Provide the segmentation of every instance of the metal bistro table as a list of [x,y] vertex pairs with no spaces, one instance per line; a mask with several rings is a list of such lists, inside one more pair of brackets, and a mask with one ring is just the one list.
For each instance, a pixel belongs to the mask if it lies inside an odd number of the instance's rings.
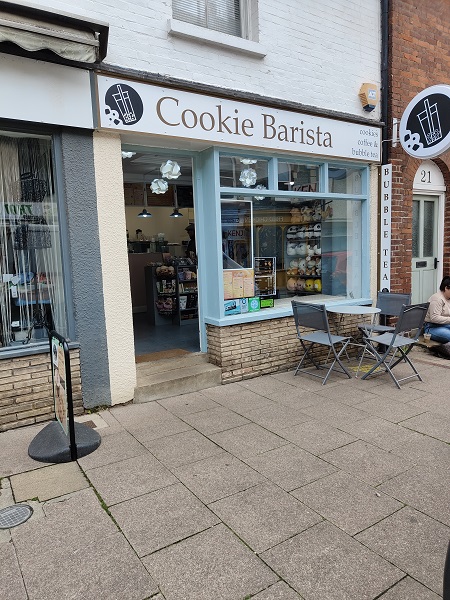
[[[372,324],[374,315],[380,313],[380,308],[370,306],[354,305],[339,305],[326,308],[327,312],[333,315],[339,315],[339,319],[334,319],[337,334],[340,335],[342,325],[345,315],[354,315],[363,316],[372,315]],[[358,342],[352,337],[349,344],[353,346],[357,346],[362,348],[366,345]],[[349,358],[347,352],[345,352],[348,360]],[[357,378],[358,373],[357,371],[356,376]]]

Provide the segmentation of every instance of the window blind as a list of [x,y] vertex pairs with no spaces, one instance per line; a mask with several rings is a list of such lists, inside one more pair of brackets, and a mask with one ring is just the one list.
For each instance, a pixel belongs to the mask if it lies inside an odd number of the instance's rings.
[[182,21],[239,37],[242,35],[241,26],[240,0],[173,0],[173,17]]

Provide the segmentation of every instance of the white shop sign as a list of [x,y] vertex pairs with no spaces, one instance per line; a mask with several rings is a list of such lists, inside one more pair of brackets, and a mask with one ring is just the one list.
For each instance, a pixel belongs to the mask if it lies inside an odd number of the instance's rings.
[[380,241],[381,256],[380,263],[380,285],[379,289],[390,291],[391,252],[391,232],[392,210],[392,164],[386,164],[381,166],[381,204],[380,227],[381,238]]
[[143,133],[239,145],[361,160],[365,162],[378,162],[380,158],[380,128],[269,108],[232,100],[202,95],[136,82],[131,82],[103,76],[97,76],[100,128]]
[[31,122],[51,124],[89,129],[93,129],[92,99],[90,77],[89,71],[85,69],[78,69],[66,66],[2,54],[0,62],[0,80],[1,84],[0,105],[0,116],[4,118]]

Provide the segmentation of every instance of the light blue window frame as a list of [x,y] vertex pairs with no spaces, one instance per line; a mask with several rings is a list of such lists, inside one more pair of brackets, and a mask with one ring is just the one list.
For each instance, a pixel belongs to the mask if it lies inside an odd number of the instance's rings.
[[[222,197],[238,196],[243,199],[254,197],[255,189],[240,187],[220,187],[219,157],[223,156],[261,159],[268,160],[268,188],[263,195],[281,198],[317,199],[347,201],[361,201],[361,263],[362,267],[361,280],[362,298],[346,298],[345,304],[370,304],[369,234],[370,228],[369,202],[369,171],[368,166],[336,160],[301,159],[292,156],[274,155],[239,150],[233,151],[224,151],[219,148],[211,148],[199,154],[197,175],[201,181],[202,193],[197,196],[196,201],[200,206],[195,206],[198,237],[200,242],[199,255],[199,280],[200,300],[204,322],[218,326],[224,326],[248,322],[265,320],[292,315],[292,310],[289,300],[274,308],[238,315],[225,316],[222,261],[220,202]],[[283,191],[278,189],[278,161],[302,164],[315,164],[319,166],[319,192],[303,192]],[[328,165],[343,168],[361,169],[361,194],[328,193]]]

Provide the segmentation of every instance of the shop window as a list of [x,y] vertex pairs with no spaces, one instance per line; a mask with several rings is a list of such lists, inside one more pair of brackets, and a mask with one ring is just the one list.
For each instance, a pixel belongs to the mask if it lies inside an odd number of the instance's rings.
[[0,300],[0,335],[2,348],[21,347],[28,343],[47,341],[45,325],[58,331],[62,336],[67,336],[67,324],[62,269],[59,221],[52,163],[51,138],[0,133],[0,249],[1,253]]
[[351,194],[362,194],[362,170],[357,168],[342,167],[334,166],[328,166],[328,185],[330,193]]
[[298,164],[279,161],[278,164],[278,190],[283,191],[310,192],[320,192],[319,166],[312,164]]
[[226,187],[254,189],[258,194],[263,193],[268,186],[268,161],[261,159],[254,159],[250,157],[232,157],[220,155],[220,183],[221,187]]
[[[361,266],[362,222],[360,201],[288,198],[284,197],[267,197],[259,200],[251,200],[238,199],[231,201],[221,200],[223,254],[230,260],[224,261],[224,273],[225,315],[239,314],[246,301],[250,303],[252,291],[258,306],[276,306],[277,300],[296,297],[316,297],[318,301],[325,301],[334,297],[357,298],[362,295]],[[231,301],[236,301],[236,306],[231,307]]]
[[173,0],[173,17],[176,19],[213,30],[239,37],[247,37],[243,25],[246,17],[242,14],[245,7],[240,5],[247,5],[246,0]]

